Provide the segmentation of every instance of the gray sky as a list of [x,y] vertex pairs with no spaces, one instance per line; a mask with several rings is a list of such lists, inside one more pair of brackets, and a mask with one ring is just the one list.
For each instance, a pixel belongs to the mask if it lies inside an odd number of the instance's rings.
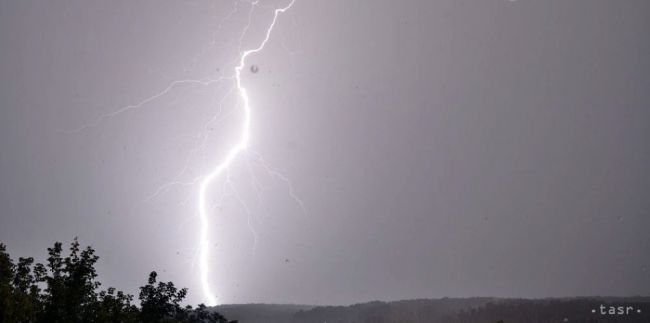
[[[216,181],[212,190],[210,281],[221,303],[255,302],[337,304],[380,299],[456,296],[538,297],[592,295],[633,295],[650,293],[650,195],[650,81],[649,2],[644,0],[477,0],[401,1],[298,0],[288,13],[281,15],[265,50],[246,61],[259,66],[259,73],[243,73],[253,109],[250,152],[238,157],[227,176]],[[190,288],[189,302],[203,302],[196,259],[199,224],[196,208],[198,185],[165,185],[174,182],[191,182],[221,161],[238,134],[241,116],[232,80],[202,86],[179,84],[154,100],[109,118],[97,118],[156,95],[178,80],[206,80],[231,75],[241,49],[258,45],[275,9],[285,1],[261,1],[252,12],[248,1],[56,1],[0,1],[0,238],[14,256],[45,256],[45,249],[55,241],[69,241],[75,236],[98,251],[101,282],[134,293],[152,269],[162,278]]]

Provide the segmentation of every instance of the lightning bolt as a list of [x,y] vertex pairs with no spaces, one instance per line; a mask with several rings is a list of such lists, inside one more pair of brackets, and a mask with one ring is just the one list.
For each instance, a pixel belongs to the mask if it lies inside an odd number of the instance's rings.
[[235,69],[236,89],[242,102],[241,107],[243,115],[243,119],[239,141],[232,146],[223,160],[220,164],[216,165],[213,170],[201,178],[198,195],[198,210],[200,221],[199,244],[199,265],[201,286],[208,306],[213,306],[217,304],[217,299],[211,287],[209,280],[209,228],[208,191],[213,181],[224,173],[235,160],[237,156],[248,148],[250,137],[251,109],[249,96],[247,90],[242,83],[241,73],[246,64],[246,59],[251,55],[259,52],[263,50],[269,40],[274,27],[280,14],[285,12],[293,6],[295,0],[292,0],[287,6],[274,10],[274,15],[271,23],[266,30],[265,37],[256,48],[243,51],[239,57],[239,62]]
[[[251,107],[247,89],[243,86],[241,76],[249,56],[262,51],[268,42],[279,15],[290,9],[294,4],[294,0],[284,7],[274,10],[273,18],[266,30],[263,39],[256,48],[242,51],[241,44],[244,37],[250,27],[253,11],[259,0],[250,2],[251,7],[248,13],[248,22],[239,36],[239,56],[234,62],[234,73],[216,78],[192,79],[175,80],[162,90],[147,98],[135,104],[125,106],[114,111],[101,115],[92,121],[66,133],[77,134],[101,124],[127,112],[138,110],[169,94],[178,89],[182,91],[199,86],[207,87],[220,84],[226,81],[235,81],[235,86],[229,88],[224,96],[218,102],[219,112],[204,124],[204,133],[210,127],[222,120],[223,103],[233,92],[237,92],[240,98],[243,118],[239,140],[231,146],[222,162],[212,168],[211,172],[188,181],[179,180],[186,172],[194,154],[206,149],[207,133],[199,136],[195,147],[191,150],[191,154],[185,161],[179,173],[169,182],[161,186],[150,196],[145,199],[145,202],[167,191],[173,186],[191,186],[199,184],[197,207],[200,223],[199,244],[192,262],[198,261],[200,282],[207,305],[212,306],[217,305],[217,298],[211,287],[209,279],[209,249],[210,244],[208,195],[210,187],[217,178],[225,175],[225,181],[222,191],[228,188],[236,199],[242,206],[248,216],[247,224],[254,238],[253,253],[257,242],[257,234],[251,223],[251,211],[246,204],[231,181],[227,171],[241,153],[246,152],[249,157],[253,156],[255,161],[259,163],[268,174],[286,184],[291,198],[297,203],[303,213],[307,213],[303,203],[294,192],[293,186],[289,179],[274,169],[260,154],[248,149],[250,139]],[[240,0],[237,0],[231,12],[221,20],[216,32],[221,29],[223,23],[238,12]],[[249,158],[248,168],[251,175],[252,184],[259,196],[261,185],[257,180],[250,165]],[[201,56],[207,53],[206,48],[193,59],[193,63]],[[293,54],[282,42],[281,45],[289,54]],[[215,46],[214,34],[211,46]],[[222,195],[221,200],[226,196]]]

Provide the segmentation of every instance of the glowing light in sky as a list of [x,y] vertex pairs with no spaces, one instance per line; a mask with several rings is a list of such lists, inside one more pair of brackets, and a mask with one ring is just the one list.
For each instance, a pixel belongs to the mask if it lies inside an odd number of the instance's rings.
[[[290,196],[299,206],[304,213],[305,211],[303,203],[295,194],[291,182],[282,174],[272,169],[260,154],[247,150],[250,137],[251,109],[248,92],[241,82],[242,71],[246,71],[246,61],[249,56],[263,50],[269,40],[279,15],[290,9],[296,0],[292,0],[289,4],[283,8],[275,9],[272,21],[265,31],[264,37],[257,47],[248,50],[240,51],[233,75],[204,79],[184,79],[174,81],[161,91],[143,100],[136,104],[128,105],[114,111],[101,115],[93,121],[69,132],[70,133],[78,133],[97,126],[106,121],[124,113],[141,108],[170,93],[177,87],[209,86],[230,80],[235,80],[235,86],[226,92],[219,103],[219,113],[206,123],[206,128],[217,121],[221,114],[223,102],[233,91],[237,92],[241,100],[241,109],[243,116],[239,138],[229,149],[224,159],[209,172],[188,182],[183,182],[178,179],[187,170],[190,159],[186,160],[181,172],[170,182],[158,188],[155,193],[144,200],[149,200],[176,185],[189,186],[199,184],[197,207],[199,216],[200,224],[198,257],[200,282],[205,299],[206,305],[212,306],[217,304],[217,298],[212,290],[208,276],[210,272],[209,263],[209,219],[208,197],[209,189],[214,180],[224,174],[240,153],[246,151],[256,159],[269,174],[287,184]],[[239,41],[240,47],[243,38],[250,27],[253,10],[259,1],[250,2],[251,6],[248,17],[248,23],[240,35]],[[204,149],[208,135],[202,137],[198,146],[193,149],[192,154]],[[236,197],[242,204],[249,214],[248,208],[239,196],[229,179],[226,177],[228,187],[234,191]],[[223,19],[226,20],[238,11],[239,1],[235,1],[235,8]],[[255,238],[253,251],[257,240],[257,235],[251,225],[249,216],[248,223],[249,227]],[[260,68],[256,65],[250,65],[250,72],[257,73]],[[218,29],[222,28],[220,23]]]
[[273,19],[266,31],[265,37],[256,48],[243,51],[240,55],[239,63],[235,68],[235,73],[236,87],[242,102],[241,106],[243,114],[243,121],[241,127],[241,134],[239,140],[230,149],[222,162],[215,167],[212,171],[201,178],[198,196],[198,210],[200,219],[199,248],[199,262],[200,278],[202,289],[206,299],[206,304],[210,306],[217,304],[217,299],[212,289],[208,278],[209,274],[209,234],[208,207],[207,203],[210,184],[218,177],[232,164],[239,153],[247,149],[249,142],[250,134],[251,109],[249,96],[246,88],[242,85],[241,74],[245,67],[246,60],[250,55],[263,50],[270,37],[272,31],[279,15],[292,7],[296,0],[292,0],[286,7],[275,9]]

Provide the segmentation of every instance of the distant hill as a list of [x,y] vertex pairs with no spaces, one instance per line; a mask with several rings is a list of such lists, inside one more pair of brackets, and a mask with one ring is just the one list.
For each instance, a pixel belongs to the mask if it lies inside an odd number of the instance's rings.
[[470,298],[464,299],[445,298],[441,299],[425,299],[407,300],[388,302],[381,302],[377,301],[349,306],[335,306],[317,307],[299,312],[294,315],[291,323],[354,322],[428,322],[439,319],[464,309],[470,309],[478,307],[496,299],[488,298]]
[[[347,306],[272,305],[266,304],[224,305],[214,308],[229,319],[238,320],[242,323],[413,323],[496,323],[501,321],[505,323],[558,323],[573,322],[596,323],[613,323],[617,322],[642,323],[650,323],[650,297],[580,297],[574,298],[524,299],[480,298],[458,298],[422,299],[385,302],[377,301]],[[610,314],[612,307],[616,314]],[[618,314],[622,310],[627,314]],[[601,314],[603,310],[608,314]]]
[[241,323],[285,323],[292,322],[294,315],[302,311],[306,311],[314,308],[314,306],[304,305],[269,304],[236,304],[234,305],[222,305],[214,307],[217,311],[226,317],[231,320],[237,320]]

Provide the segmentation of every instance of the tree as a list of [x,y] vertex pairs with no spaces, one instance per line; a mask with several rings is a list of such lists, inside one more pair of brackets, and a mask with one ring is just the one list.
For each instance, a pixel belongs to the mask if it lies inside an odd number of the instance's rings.
[[215,323],[237,323],[237,321],[230,321],[228,320],[217,312],[213,311],[208,313],[207,308],[204,304],[199,304],[197,308],[191,313],[189,318],[189,322],[194,323],[204,322]]
[[12,318],[17,321],[22,322],[35,322],[37,319],[37,315],[40,311],[41,306],[40,297],[40,289],[36,283],[36,279],[32,270],[34,259],[30,257],[25,259],[21,257],[14,269],[12,287],[13,285],[13,292],[11,297],[13,301],[13,309]]
[[181,303],[187,294],[187,288],[178,289],[172,282],[157,282],[157,272],[151,272],[147,285],[140,287],[140,308],[132,304],[133,296],[111,287],[106,290],[98,291],[101,284],[96,280],[97,273],[94,267],[99,258],[91,247],[81,248],[76,237],[70,245],[68,256],[62,257],[63,248],[61,242],[56,242],[52,248],[48,248],[47,264],[34,264],[34,258],[20,258],[15,265],[7,252],[5,244],[0,244],[0,322],[40,323],[45,322],[80,322],[133,323],[137,322],[156,323],[162,322],[215,323],[236,323],[226,319],[218,313],[209,311],[202,303],[195,310],[191,306],[181,307]]
[[95,321],[100,322],[113,323],[111,322],[122,323],[139,322],[138,319],[140,311],[136,306],[131,304],[134,296],[126,294],[111,287],[106,290],[99,293],[99,301],[96,310],[95,309],[96,315]]
[[70,245],[70,255],[64,258],[62,256],[62,244],[58,241],[53,248],[48,248],[48,261],[49,275],[43,276],[41,280],[46,283],[44,316],[51,322],[85,322],[93,321],[96,314],[94,310],[98,301],[96,290],[101,284],[94,280],[97,276],[94,266],[99,258],[91,247],[82,250],[76,237]]
[[14,269],[15,267],[9,255],[6,251],[6,247],[4,244],[0,244],[0,321],[7,323],[12,316],[14,310],[12,294],[13,296],[13,285]]
[[156,286],[157,273],[154,271],[149,274],[148,284],[140,288],[140,293],[139,298],[141,302],[141,319],[142,323],[160,322],[167,318],[180,319],[184,318],[185,314],[185,310],[180,306],[180,302],[183,300],[187,293],[187,289],[177,289],[172,282],[160,282]]
[[236,323],[236,321],[229,321],[216,312],[209,312],[204,304],[199,304],[195,310],[190,306],[182,308],[180,304],[187,294],[187,288],[177,289],[172,282],[159,282],[156,285],[157,277],[156,271],[150,273],[147,285],[141,287],[139,298],[141,302],[141,311],[140,322],[146,323],[161,322],[186,322],[197,323],[201,322],[216,323]]

